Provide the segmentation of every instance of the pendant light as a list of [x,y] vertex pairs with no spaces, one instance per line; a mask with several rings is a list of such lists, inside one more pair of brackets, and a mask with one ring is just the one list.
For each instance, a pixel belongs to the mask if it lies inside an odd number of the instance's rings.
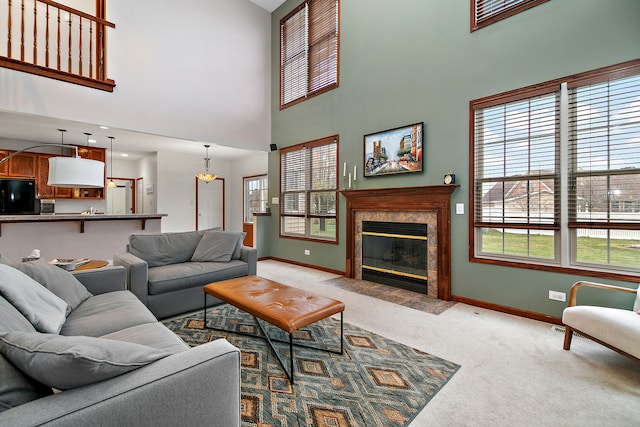
[[205,164],[205,172],[196,174],[196,178],[205,182],[205,183],[209,183],[217,178],[217,176],[218,175],[209,173],[209,169],[210,159],[208,155],[208,149],[210,145],[204,145],[206,149],[206,157],[204,158]]
[[117,186],[115,182],[113,180],[113,141],[114,137],[112,136],[107,136],[110,140],[110,178],[109,182],[107,186],[109,188],[116,188]]
[[15,152],[8,156],[0,160],[1,165],[13,157],[20,154],[36,148],[49,147],[55,146],[74,150],[74,157],[49,157],[49,169],[47,185],[55,187],[80,188],[102,188],[104,185],[104,162],[78,157],[78,146],[68,145],[64,145],[64,135],[65,129],[58,129],[61,133],[61,144],[42,144],[34,146]]

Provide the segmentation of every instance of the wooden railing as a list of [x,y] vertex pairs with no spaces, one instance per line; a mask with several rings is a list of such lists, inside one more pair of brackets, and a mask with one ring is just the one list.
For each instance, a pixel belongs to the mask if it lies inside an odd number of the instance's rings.
[[[11,69],[30,73],[112,92],[116,82],[107,77],[106,27],[115,28],[114,24],[103,19],[49,0],[7,0],[0,5],[0,33],[6,37],[6,43],[0,43],[0,66]],[[7,24],[6,30],[2,28],[3,23]]]

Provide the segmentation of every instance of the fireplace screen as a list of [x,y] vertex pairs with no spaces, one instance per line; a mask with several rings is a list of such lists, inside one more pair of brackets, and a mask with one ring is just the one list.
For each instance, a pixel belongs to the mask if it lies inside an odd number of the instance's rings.
[[398,287],[427,294],[427,224],[362,221],[362,279]]

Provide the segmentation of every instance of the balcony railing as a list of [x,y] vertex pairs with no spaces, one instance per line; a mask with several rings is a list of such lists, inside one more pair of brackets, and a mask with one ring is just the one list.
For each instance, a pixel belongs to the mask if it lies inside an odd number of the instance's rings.
[[0,66],[6,68],[30,73],[112,92],[116,82],[107,77],[106,27],[115,28],[114,24],[103,19],[49,0],[7,0],[0,4],[0,37],[6,37],[6,43],[0,43]]

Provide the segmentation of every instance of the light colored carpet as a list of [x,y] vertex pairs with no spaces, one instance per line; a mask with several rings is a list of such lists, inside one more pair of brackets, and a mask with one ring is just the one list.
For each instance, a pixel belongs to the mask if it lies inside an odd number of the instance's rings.
[[563,335],[553,330],[550,324],[458,303],[438,316],[321,283],[339,277],[333,274],[270,260],[258,262],[258,275],[343,301],[346,306],[344,321],[378,334],[461,365],[461,369],[411,423],[411,427],[434,426],[637,426],[640,419],[640,365],[584,338],[574,337],[571,351],[562,350]]

